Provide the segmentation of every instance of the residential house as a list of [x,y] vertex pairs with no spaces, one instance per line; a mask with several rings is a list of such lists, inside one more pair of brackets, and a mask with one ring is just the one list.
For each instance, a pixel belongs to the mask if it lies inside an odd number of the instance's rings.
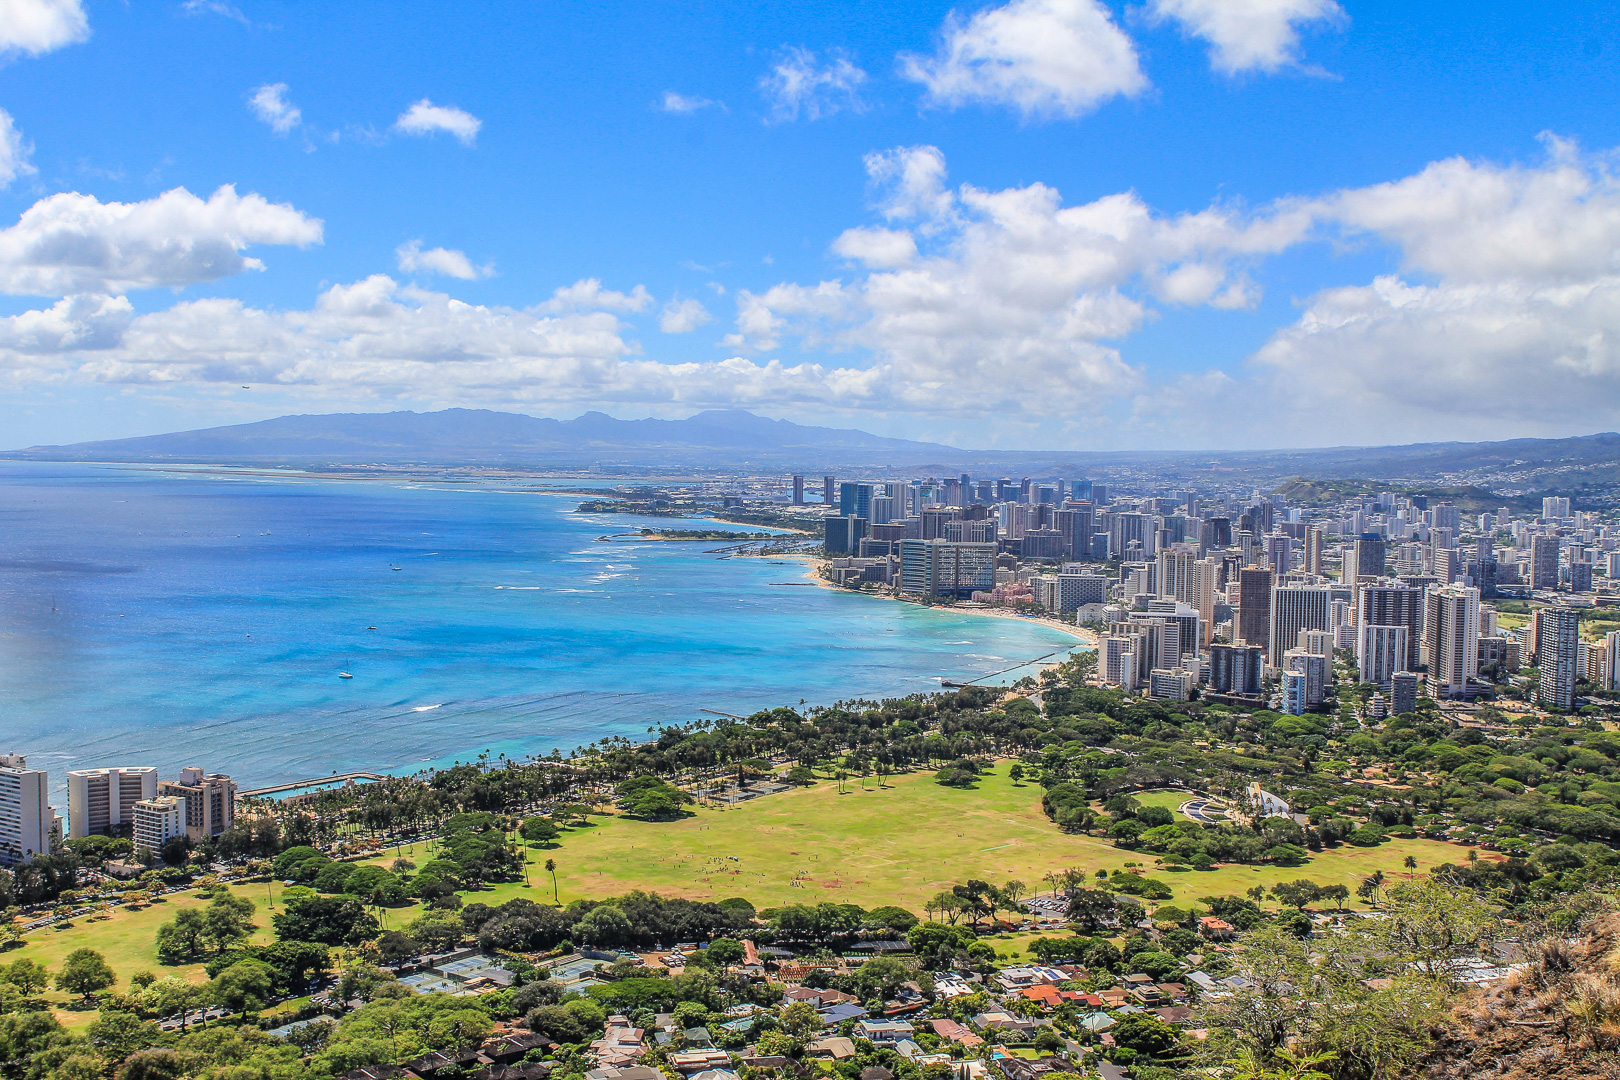
[[1010,1031],[1026,1034],[1033,1032],[1035,1026],[1033,1022],[1004,1012],[993,1011],[974,1015],[969,1021],[978,1029],[988,1031]]
[[903,1039],[909,1039],[914,1033],[913,1025],[903,1022],[862,1020],[855,1025],[856,1037],[868,1039],[876,1046],[892,1046]]
[[935,1035],[948,1041],[960,1044],[965,1048],[971,1050],[983,1045],[983,1039],[963,1025],[952,1019],[936,1019],[931,1022]]
[[855,1057],[857,1053],[853,1040],[845,1037],[834,1036],[817,1040],[808,1047],[806,1053],[808,1057],[835,1061],[842,1061]]

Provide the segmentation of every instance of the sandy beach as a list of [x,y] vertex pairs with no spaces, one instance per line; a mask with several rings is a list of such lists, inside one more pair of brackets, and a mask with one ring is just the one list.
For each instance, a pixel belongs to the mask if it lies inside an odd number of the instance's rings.
[[[1094,650],[1098,645],[1098,637],[1094,632],[1072,623],[1067,623],[1053,617],[1024,615],[1009,610],[983,606],[963,606],[931,607],[918,604],[918,608],[956,614],[981,616],[1037,623],[1072,636]],[[817,565],[825,560],[818,555],[772,555],[771,558],[799,562],[804,566],[806,579],[822,588],[841,591],[840,587],[817,574]],[[895,597],[881,594],[865,594],[899,603],[907,603]]]

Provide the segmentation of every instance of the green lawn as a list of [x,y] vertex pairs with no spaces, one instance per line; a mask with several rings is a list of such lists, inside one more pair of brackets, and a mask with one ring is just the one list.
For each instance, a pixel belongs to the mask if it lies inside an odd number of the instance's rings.
[[1132,797],[1143,806],[1158,806],[1171,810],[1178,820],[1192,820],[1178,811],[1179,806],[1196,796],[1192,792],[1181,790],[1169,790],[1132,793]]
[[[1044,874],[1073,867],[1092,873],[1139,863],[1175,889],[1175,903],[1301,878],[1354,887],[1376,869],[1395,875],[1409,853],[1424,867],[1465,858],[1463,847],[1430,840],[1391,840],[1373,850],[1342,846],[1295,868],[1233,866],[1202,872],[1169,873],[1155,870],[1156,856],[1117,849],[1100,837],[1064,835],[1041,813],[1039,786],[1011,783],[1004,762],[974,790],[945,789],[926,772],[895,777],[885,786],[853,784],[841,795],[831,781],[769,797],[730,810],[702,809],[680,821],[655,824],[607,815],[593,827],[568,831],[554,849],[530,849],[530,884],[504,884],[466,895],[466,900],[496,904],[516,896],[550,900],[552,882],[541,866],[548,857],[556,860],[558,895],[563,903],[644,888],[668,896],[709,899],[743,896],[761,907],[797,902],[837,901],[872,906],[896,903],[921,913],[928,896],[972,877],[998,883],[1017,878],[1036,891],[1045,891]],[[1184,797],[1161,791],[1143,799],[1177,806]],[[426,853],[407,851],[419,864]],[[391,848],[379,862],[395,858]]]
[[[118,977],[118,988],[127,987],[130,976],[145,969],[161,977],[174,973],[198,983],[207,980],[201,963],[169,967],[158,964],[155,941],[157,926],[174,918],[175,912],[184,908],[204,906],[207,902],[191,894],[173,894],[139,912],[115,908],[103,919],[78,918],[71,927],[60,931],[48,928],[26,934],[22,946],[0,954],[0,959],[7,963],[20,958],[30,958],[48,967],[54,973],[66,954],[86,946],[100,952]],[[235,892],[250,897],[258,906],[254,921],[259,925],[252,942],[264,944],[272,940],[263,885]],[[71,1027],[81,1027],[94,1019],[96,1013],[58,1010],[58,1018]],[[53,991],[48,996],[54,1001],[66,1005],[70,996]]]

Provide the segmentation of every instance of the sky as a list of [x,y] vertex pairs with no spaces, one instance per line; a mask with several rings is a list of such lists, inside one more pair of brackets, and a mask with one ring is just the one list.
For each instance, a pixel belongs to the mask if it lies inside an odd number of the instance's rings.
[[1348,0],[1032,0],[956,5],[931,0],[749,3],[293,3],[246,0],[0,0],[0,448],[140,435],[303,413],[480,407],[551,416],[681,417],[715,407],[984,449],[1231,449],[1571,435],[1614,429],[1620,385],[1620,6],[1582,2],[1358,3]]

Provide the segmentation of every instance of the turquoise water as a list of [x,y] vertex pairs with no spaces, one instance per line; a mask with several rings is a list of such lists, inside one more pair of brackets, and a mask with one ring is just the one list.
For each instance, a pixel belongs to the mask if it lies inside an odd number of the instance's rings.
[[608,736],[643,737],[649,726],[771,707],[928,691],[1075,645],[1073,638],[1038,624],[942,612],[805,585],[804,563],[754,558],[722,559],[703,543],[600,543],[596,536],[670,521],[576,513],[574,498],[522,490],[523,483],[356,480],[115,466],[0,462],[0,751],[23,752],[61,787],[67,768],[156,764],[165,776],[188,763],[231,774],[247,788],[359,769],[405,772],[488,754],[517,757],[568,749]]

